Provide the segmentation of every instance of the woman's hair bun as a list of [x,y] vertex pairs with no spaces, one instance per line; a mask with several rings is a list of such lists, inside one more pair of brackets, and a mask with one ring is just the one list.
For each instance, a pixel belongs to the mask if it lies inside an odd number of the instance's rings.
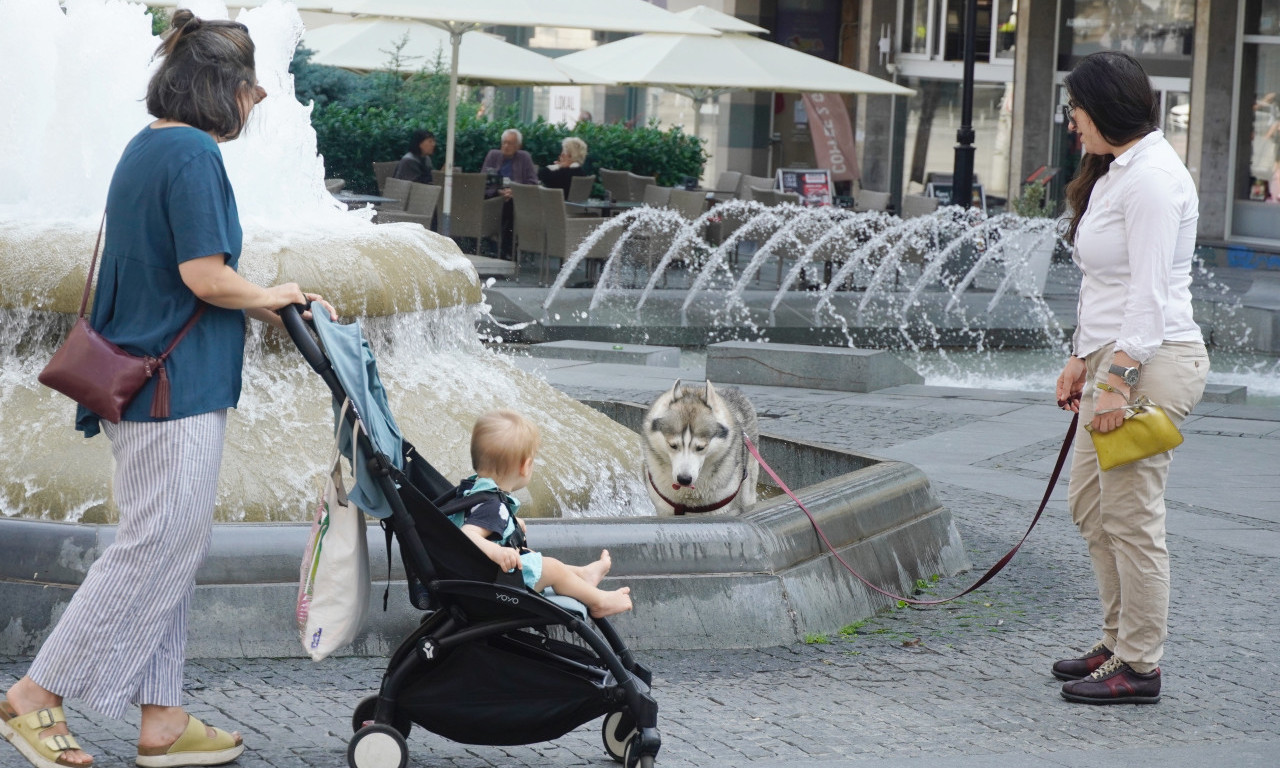
[[201,26],[201,20],[189,9],[183,8],[174,12],[171,18],[170,27],[173,30],[180,30],[184,32],[193,31]]

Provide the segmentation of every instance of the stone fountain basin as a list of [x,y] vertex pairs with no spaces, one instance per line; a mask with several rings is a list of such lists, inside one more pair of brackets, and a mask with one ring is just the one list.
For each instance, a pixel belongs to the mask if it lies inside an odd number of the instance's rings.
[[[808,633],[833,632],[890,603],[848,574],[822,545],[802,510],[783,494],[761,502],[744,516],[635,517],[602,519],[530,519],[529,539],[545,552],[570,562],[586,562],[608,547],[615,565],[606,586],[630,585],[636,608],[613,622],[626,641],[637,649],[763,648],[798,642]],[[912,464],[761,434],[760,452],[801,498],[846,561],[879,586],[906,595],[918,579],[953,574],[970,567],[952,515],[938,501],[925,475]],[[198,576],[187,651],[189,657],[276,657],[304,655],[293,619],[300,561],[309,526],[305,524],[215,524],[211,551]],[[116,526],[0,518],[0,651],[0,655],[32,655],[44,640],[94,560],[115,536]],[[381,528],[369,526],[372,596],[367,628],[347,654],[386,656],[422,618],[409,602],[398,557],[391,562],[391,597],[384,613],[379,599],[388,570]],[[588,403],[633,430],[640,424],[646,408],[627,402]]]

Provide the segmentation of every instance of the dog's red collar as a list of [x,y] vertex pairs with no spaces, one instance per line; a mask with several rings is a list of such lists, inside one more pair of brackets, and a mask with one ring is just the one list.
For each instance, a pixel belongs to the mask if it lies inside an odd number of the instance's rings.
[[676,502],[664,496],[654,481],[650,472],[646,471],[646,475],[652,489],[663,501],[673,507],[675,516],[682,516],[688,513],[700,513],[711,512],[722,508],[729,504],[738,494],[748,474],[744,471],[743,478],[732,494],[718,502],[712,504],[691,506]]

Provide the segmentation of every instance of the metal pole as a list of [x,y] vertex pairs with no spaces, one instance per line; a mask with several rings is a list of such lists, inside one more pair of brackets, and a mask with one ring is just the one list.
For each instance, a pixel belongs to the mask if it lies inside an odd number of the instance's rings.
[[446,131],[447,131],[442,211],[439,231],[446,237],[451,235],[451,211],[457,105],[458,73],[459,48],[463,30],[450,24],[449,30],[451,45],[450,84]]
[[952,187],[952,203],[967,208],[971,205],[973,185],[974,149],[972,145],[975,135],[972,125],[976,33],[977,0],[967,0],[965,14],[961,125],[957,132]]

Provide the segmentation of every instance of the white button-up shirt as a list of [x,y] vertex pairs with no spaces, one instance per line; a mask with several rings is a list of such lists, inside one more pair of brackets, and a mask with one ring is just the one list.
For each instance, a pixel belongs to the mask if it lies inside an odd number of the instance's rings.
[[1193,318],[1190,285],[1198,216],[1198,196],[1191,177],[1162,132],[1156,130],[1114,159],[1107,173],[1097,180],[1077,231],[1073,259],[1083,273],[1072,352],[1081,358],[1110,342],[1140,363],[1146,362],[1164,341],[1197,341],[1203,337]]

